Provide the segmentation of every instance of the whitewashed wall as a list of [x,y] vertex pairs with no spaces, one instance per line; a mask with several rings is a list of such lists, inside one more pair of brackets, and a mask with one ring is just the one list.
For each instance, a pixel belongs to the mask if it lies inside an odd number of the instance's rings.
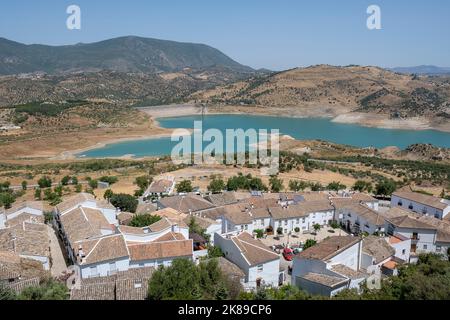
[[38,216],[42,216],[44,211],[28,207],[24,207],[26,208],[22,208],[19,210],[7,215],[6,218],[6,220],[12,219],[18,216],[23,213],[27,213],[32,214]]
[[396,257],[403,260],[407,262],[409,262],[410,258],[411,240],[410,239],[395,243],[390,245],[395,249],[395,257]]
[[[391,206],[394,207],[398,207],[421,214],[427,214],[435,217],[439,219],[442,219],[445,215],[449,213],[450,209],[450,207],[445,208],[445,212],[444,214],[444,210],[439,209],[428,206],[414,201],[398,197],[399,196],[393,195],[391,199]],[[408,207],[412,204],[412,209]],[[401,202],[401,205],[398,203]]]
[[153,241],[158,238],[172,231],[172,228],[168,228],[158,232],[150,232],[146,234],[131,234],[122,232],[123,235],[126,241],[136,242],[140,242],[144,243]]
[[245,273],[248,274],[246,279],[250,287],[256,288],[257,279],[260,278],[264,280],[264,285],[267,286],[278,287],[280,270],[280,260],[279,259],[259,265],[262,266],[262,270],[258,270],[258,266],[248,267]]
[[[100,276],[102,277],[107,276],[116,271],[127,271],[129,268],[129,257],[107,261],[103,261],[97,264],[83,265],[80,266],[81,277],[83,278],[96,277]],[[115,263],[115,268],[112,268],[111,263]],[[92,268],[95,267],[95,269]]]

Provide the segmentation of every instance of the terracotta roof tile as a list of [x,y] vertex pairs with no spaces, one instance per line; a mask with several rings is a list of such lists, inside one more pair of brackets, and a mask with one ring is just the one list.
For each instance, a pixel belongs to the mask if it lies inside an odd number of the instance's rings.
[[157,180],[153,182],[152,183],[149,187],[147,191],[147,192],[152,193],[168,193],[171,187],[173,186],[174,182],[175,181],[164,179],[160,179],[162,180]]
[[332,276],[324,274],[314,273],[308,273],[300,277],[302,278],[312,282],[318,283],[328,287],[333,288],[338,286],[349,281],[348,279]]
[[194,195],[189,195],[183,196],[177,195],[179,196],[168,197],[160,199],[159,202],[165,207],[169,207],[184,213],[195,212],[207,209],[214,207],[211,203],[204,199],[200,196]]
[[[60,220],[63,227],[65,233],[67,237],[71,243],[82,240],[101,236],[102,234],[100,227],[104,226],[108,223],[100,211],[93,209],[99,212],[103,219],[98,215],[92,214],[91,210],[85,210],[88,209],[79,207],[71,210],[60,216]],[[93,217],[92,221],[88,220]],[[89,211],[91,213],[84,214]]]
[[395,254],[395,250],[384,238],[375,236],[370,236],[363,238],[362,251],[366,254],[372,256],[375,260],[375,265],[386,259],[394,255]]
[[277,207],[273,207],[269,208],[270,213],[273,219],[277,220],[281,219],[298,218],[307,216],[312,213],[319,212],[329,211],[333,211],[334,207],[330,203],[329,201],[308,201],[306,202],[301,202],[297,204],[284,207],[279,206]]
[[192,257],[193,253],[193,243],[192,238],[188,240],[167,241],[153,242],[140,244],[136,244],[128,245],[128,249],[130,253],[130,259],[133,261],[138,261],[158,259],[164,258],[187,257]]
[[87,193],[79,193],[68,197],[64,198],[62,202],[56,206],[57,209],[59,213],[61,213],[73,208],[86,201],[95,201],[95,197],[91,194]]
[[343,251],[361,241],[361,238],[357,237],[347,236],[334,236],[323,240],[323,241],[303,251],[296,255],[296,258],[313,259],[323,260],[325,261],[330,259],[339,253]]
[[398,191],[393,193],[393,196],[395,196],[406,199],[433,207],[442,210],[449,206],[450,205],[443,202],[442,203],[442,199],[433,196],[427,195],[421,193],[415,192],[402,191]]
[[78,250],[81,245],[83,251],[85,255],[84,259],[78,256],[78,260],[80,264],[86,265],[96,263],[103,261],[113,260],[121,258],[124,258],[129,256],[126,243],[122,234],[115,234],[117,235],[106,236],[93,240],[88,240],[80,241],[75,243],[74,250]]
[[225,193],[216,194],[212,194],[205,197],[205,199],[212,203],[215,206],[222,206],[237,203],[237,200],[235,196],[234,192],[223,192]]
[[260,240],[254,239],[248,232],[243,232],[238,235],[231,238],[235,245],[238,247],[250,266],[256,265],[267,262],[279,259],[279,256],[269,248],[263,244]]

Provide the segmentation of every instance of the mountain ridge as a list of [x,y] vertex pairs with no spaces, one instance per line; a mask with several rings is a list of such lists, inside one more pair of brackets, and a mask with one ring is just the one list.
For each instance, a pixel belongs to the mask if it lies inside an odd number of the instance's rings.
[[7,75],[42,72],[52,74],[57,73],[106,70],[122,72],[134,72],[151,73],[180,71],[187,67],[196,69],[220,66],[238,72],[255,72],[252,68],[240,64],[217,49],[205,44],[182,42],[132,36],[124,36],[91,43],[80,43],[73,45],[54,46],[39,44],[25,44],[4,38],[0,38],[0,75]]
[[441,75],[450,74],[450,68],[448,67],[441,67],[433,65],[421,65],[417,66],[405,67],[400,67],[388,68],[388,70],[399,73],[410,74],[431,75]]

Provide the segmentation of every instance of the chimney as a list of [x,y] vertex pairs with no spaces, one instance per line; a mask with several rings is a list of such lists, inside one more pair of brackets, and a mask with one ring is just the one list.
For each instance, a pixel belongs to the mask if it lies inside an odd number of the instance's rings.
[[85,257],[85,255],[83,251],[82,245],[81,244],[79,245],[78,254],[81,260]]

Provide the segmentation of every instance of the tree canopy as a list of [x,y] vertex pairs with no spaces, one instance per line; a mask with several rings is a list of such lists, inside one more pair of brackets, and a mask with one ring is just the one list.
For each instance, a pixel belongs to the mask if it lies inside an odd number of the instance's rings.
[[136,211],[138,204],[138,200],[133,196],[128,194],[124,194],[120,193],[122,194],[113,194],[110,199],[110,203],[117,208],[119,208],[123,211],[126,211],[134,213]]
[[129,224],[130,226],[135,227],[145,227],[150,225],[161,220],[161,217],[157,215],[143,214],[141,215],[134,215]]
[[219,193],[225,190],[226,186],[224,180],[220,178],[214,178],[210,183],[208,186],[208,190],[212,192],[213,193]]
[[269,179],[270,187],[270,188],[272,192],[280,192],[283,188],[283,180],[276,177],[277,176],[273,176]]
[[152,300],[178,300],[219,299],[228,299],[228,291],[226,282],[224,276],[220,270],[218,263],[215,259],[201,262],[198,266],[193,262],[187,259],[178,259],[173,261],[172,265],[168,267],[162,267],[155,271],[149,282],[148,298]]
[[191,192],[193,191],[192,182],[189,180],[183,180],[176,185],[176,189],[178,193],[186,193]]
[[46,280],[38,286],[34,286],[26,288],[16,297],[20,300],[64,300],[68,299],[69,295],[68,289],[65,284],[52,279],[48,279],[50,280]]

